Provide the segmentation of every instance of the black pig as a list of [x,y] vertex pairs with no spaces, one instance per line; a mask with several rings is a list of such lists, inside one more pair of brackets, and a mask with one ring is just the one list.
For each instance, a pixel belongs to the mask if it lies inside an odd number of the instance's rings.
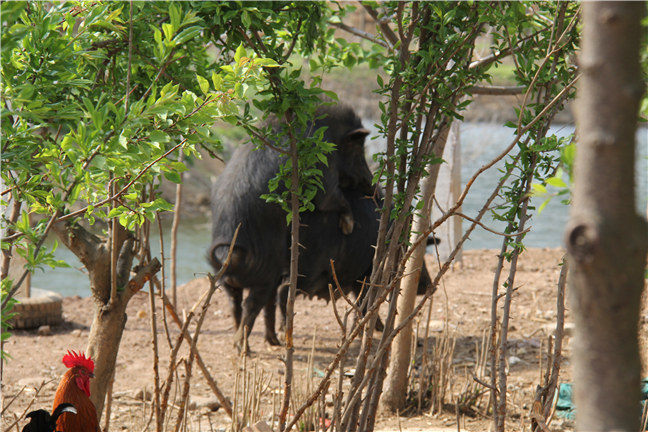
[[[345,294],[353,293],[358,303],[362,303],[364,296],[369,289],[367,284],[363,290],[363,280],[369,282],[379,227],[380,211],[382,204],[382,197],[375,198],[357,190],[344,189],[343,193],[350,205],[354,216],[355,226],[351,235],[343,235],[338,228],[335,213],[318,211],[302,214],[300,236],[299,275],[296,293],[330,300],[329,283],[335,288],[330,260],[334,261],[335,271],[340,287]],[[280,328],[283,329],[286,316],[286,304],[288,292],[288,284],[284,281],[280,288],[278,301],[281,312]],[[431,286],[431,279],[425,264],[421,270],[417,294],[425,294]],[[428,240],[427,245],[440,242],[432,235]],[[378,319],[375,329],[382,330],[382,322]]]
[[[268,183],[277,173],[285,159],[277,152],[266,147],[255,151],[251,143],[238,148],[217,181],[212,194],[213,227],[208,259],[216,271],[220,270],[225,260],[237,226],[241,224],[230,262],[221,280],[221,284],[230,297],[236,330],[235,344],[238,348],[247,350],[244,341],[262,307],[266,326],[265,338],[272,345],[279,344],[274,328],[277,289],[289,267],[289,228],[286,223],[286,214],[278,204],[265,202],[260,196],[268,192]],[[328,167],[321,163],[323,190],[318,193],[313,200],[317,211],[324,212],[336,219],[335,226],[342,233],[351,234],[354,230],[354,220],[350,206],[342,191],[342,187],[353,188],[366,193],[371,193],[371,174],[364,156],[364,140],[368,132],[350,107],[339,106],[322,106],[316,113],[316,119],[303,135],[307,136],[322,127],[326,127],[323,140],[336,144],[336,149],[328,157]],[[283,126],[278,122],[274,122],[275,131]],[[246,288],[249,292],[243,301],[243,293]]]

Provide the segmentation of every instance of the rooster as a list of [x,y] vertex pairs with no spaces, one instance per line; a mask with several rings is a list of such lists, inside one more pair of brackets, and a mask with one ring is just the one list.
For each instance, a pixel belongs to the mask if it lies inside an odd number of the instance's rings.
[[56,407],[51,415],[47,411],[42,409],[30,412],[25,417],[30,419],[30,422],[23,427],[22,432],[56,432],[56,422],[59,416],[65,412],[76,414],[78,412],[73,405],[69,403],[62,403]]
[[93,376],[94,366],[93,360],[82,353],[77,353],[73,351],[70,351],[63,357],[62,362],[68,369],[60,382],[54,397],[54,408],[63,403],[69,403],[73,404],[77,411],[76,415],[69,413],[63,413],[58,419],[56,423],[56,430],[67,432],[100,432],[98,422],[96,409],[90,398],[90,380]]

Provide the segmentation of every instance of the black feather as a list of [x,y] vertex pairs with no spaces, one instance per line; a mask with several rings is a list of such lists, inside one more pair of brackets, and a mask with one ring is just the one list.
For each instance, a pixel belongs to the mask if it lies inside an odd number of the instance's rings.
[[30,418],[30,422],[23,427],[22,432],[55,432],[56,422],[59,416],[64,412],[68,412],[76,414],[77,412],[76,408],[71,403],[62,403],[57,406],[51,416],[46,410],[41,409],[33,411],[27,414],[26,418]]
[[52,423],[55,424],[58,419],[59,416],[65,412],[69,412],[77,415],[77,411],[75,407],[70,403],[61,403],[56,407],[51,416]]

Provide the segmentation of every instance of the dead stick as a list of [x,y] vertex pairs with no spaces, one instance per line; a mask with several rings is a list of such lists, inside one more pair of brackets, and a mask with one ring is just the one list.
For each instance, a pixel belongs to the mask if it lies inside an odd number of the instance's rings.
[[160,391],[159,368],[159,355],[157,331],[156,318],[156,309],[155,302],[154,285],[152,279],[149,282],[149,292],[150,318],[152,340],[153,360],[154,384],[155,400],[154,398],[155,405],[154,407],[156,423],[156,432],[162,432],[162,420],[160,414]]

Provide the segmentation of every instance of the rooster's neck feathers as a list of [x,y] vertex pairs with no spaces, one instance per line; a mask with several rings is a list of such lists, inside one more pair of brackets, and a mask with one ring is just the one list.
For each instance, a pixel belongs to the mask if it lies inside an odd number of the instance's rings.
[[78,386],[76,382],[78,367],[67,370],[60,382],[54,397],[54,408],[63,403],[71,403],[77,410],[77,415],[70,412],[63,412],[57,421],[57,431],[74,432],[99,432],[97,415],[96,410],[94,405],[87,395]]

